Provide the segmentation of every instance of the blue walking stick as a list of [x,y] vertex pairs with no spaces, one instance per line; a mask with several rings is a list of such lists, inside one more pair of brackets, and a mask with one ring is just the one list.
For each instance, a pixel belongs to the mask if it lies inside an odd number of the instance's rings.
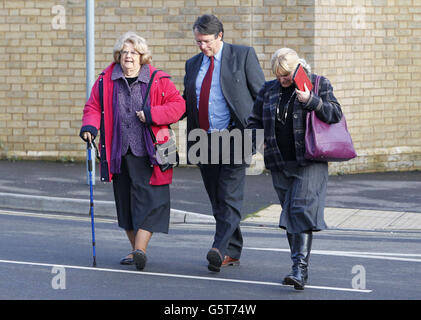
[[88,140],[87,144],[88,162],[89,181],[90,191],[90,211],[91,221],[92,235],[93,257],[93,265],[95,268],[96,264],[96,258],[95,241],[95,237],[94,216],[94,212],[93,191],[93,176],[92,174],[93,162],[91,150],[92,149],[92,145]]

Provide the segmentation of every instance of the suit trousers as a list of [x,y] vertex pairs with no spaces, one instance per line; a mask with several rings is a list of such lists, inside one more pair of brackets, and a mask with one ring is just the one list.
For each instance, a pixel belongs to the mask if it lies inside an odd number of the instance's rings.
[[227,255],[235,259],[239,259],[241,254],[243,243],[243,237],[240,229],[241,213],[244,192],[246,164],[199,164],[201,175],[212,206],[213,214],[216,221],[216,229],[214,237],[213,248],[218,248],[223,256]]

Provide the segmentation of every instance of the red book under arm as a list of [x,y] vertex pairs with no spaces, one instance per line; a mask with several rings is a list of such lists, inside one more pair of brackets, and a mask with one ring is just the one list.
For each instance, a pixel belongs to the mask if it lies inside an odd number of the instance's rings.
[[301,91],[305,91],[304,84],[306,84],[309,91],[311,91],[313,86],[311,82],[303,68],[301,64],[298,64],[298,65],[293,75],[293,80],[297,88]]

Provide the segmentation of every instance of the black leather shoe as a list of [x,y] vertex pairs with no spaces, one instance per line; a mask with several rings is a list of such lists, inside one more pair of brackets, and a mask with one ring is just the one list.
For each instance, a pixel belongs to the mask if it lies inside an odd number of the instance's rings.
[[220,272],[220,268],[222,264],[223,260],[222,256],[218,249],[217,248],[214,248],[210,249],[207,255],[207,259],[209,263],[208,265],[208,269],[211,271],[216,272]]
[[147,261],[147,257],[145,253],[141,250],[135,250],[133,253],[133,257],[137,270],[143,270],[145,266]]

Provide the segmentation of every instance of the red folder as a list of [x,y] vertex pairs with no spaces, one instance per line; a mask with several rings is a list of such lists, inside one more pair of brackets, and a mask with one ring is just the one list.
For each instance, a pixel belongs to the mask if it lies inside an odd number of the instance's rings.
[[311,82],[303,68],[301,64],[298,64],[298,65],[293,75],[293,80],[297,88],[301,91],[305,91],[304,83],[305,84],[306,84],[309,91],[311,91],[313,86]]

